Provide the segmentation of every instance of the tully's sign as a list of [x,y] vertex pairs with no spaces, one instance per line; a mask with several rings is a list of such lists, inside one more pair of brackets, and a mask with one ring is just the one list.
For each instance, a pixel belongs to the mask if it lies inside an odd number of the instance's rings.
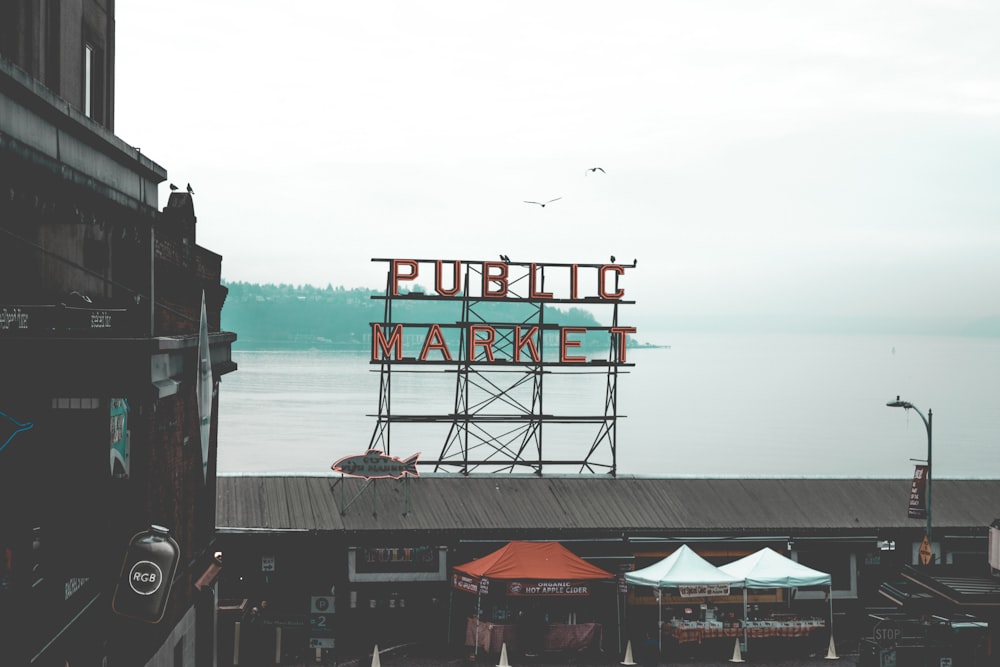
[[[433,274],[433,293],[415,293],[408,295],[437,300],[473,299],[479,302],[508,301],[535,304],[575,304],[624,303],[625,291],[619,284],[627,269],[635,266],[614,263],[597,265],[525,263],[484,261],[388,259],[389,266],[387,298],[400,298],[401,287],[414,283],[423,272]],[[456,356],[484,363],[540,363],[543,331],[548,335],[551,328],[538,324],[475,322],[416,324],[377,322],[371,324],[372,361],[412,359],[422,361],[453,361]],[[557,364],[582,364],[591,361],[579,352],[586,334],[601,331],[612,337],[617,355],[613,362],[626,363],[627,336],[636,332],[636,328],[616,325],[608,327],[555,326],[559,349]],[[404,340],[410,340],[413,328],[421,342],[419,353],[404,356]],[[446,331],[456,329],[463,330],[464,349],[456,350],[454,340],[450,344]],[[561,292],[547,286],[558,284],[564,288]]]

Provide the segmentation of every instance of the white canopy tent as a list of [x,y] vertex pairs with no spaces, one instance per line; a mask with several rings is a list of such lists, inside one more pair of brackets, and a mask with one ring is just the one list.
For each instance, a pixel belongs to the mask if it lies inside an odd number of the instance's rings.
[[[726,586],[724,594],[728,594],[728,585],[742,585],[743,578],[723,571],[704,559],[686,545],[682,545],[674,553],[660,561],[642,569],[631,572],[626,572],[624,576],[627,583],[649,586],[657,589],[658,593],[664,588],[679,588],[685,586]],[[659,641],[662,649],[662,594],[658,594],[659,615]]]
[[766,547],[735,561],[721,566],[718,569],[742,582],[744,603],[744,645],[747,640],[746,622],[747,608],[747,588],[795,588],[809,586],[828,586],[830,636],[833,636],[832,578],[829,574],[807,567]]

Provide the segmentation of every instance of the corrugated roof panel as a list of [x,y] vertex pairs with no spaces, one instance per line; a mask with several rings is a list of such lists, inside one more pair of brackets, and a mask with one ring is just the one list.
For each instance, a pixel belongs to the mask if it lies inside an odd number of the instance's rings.
[[[859,531],[887,528],[921,528],[922,520],[907,519],[910,479],[721,479],[609,477],[588,475],[543,477],[506,475],[463,476],[443,473],[404,480],[375,480],[314,476],[219,476],[217,511],[219,527],[235,529],[295,529],[356,532],[393,530],[498,532],[529,531],[637,531],[653,534],[723,530],[732,534],[794,530]],[[938,528],[988,526],[1000,505],[1000,480],[933,480],[934,525]]]

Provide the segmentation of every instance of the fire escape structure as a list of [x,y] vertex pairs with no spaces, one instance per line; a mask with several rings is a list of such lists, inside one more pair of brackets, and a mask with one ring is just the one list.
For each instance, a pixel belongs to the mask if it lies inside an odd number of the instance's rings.
[[[504,297],[472,295],[477,285],[484,284],[484,262],[461,262],[462,289],[452,296],[416,291],[395,293],[391,269],[385,294],[371,297],[384,300],[384,321],[371,323],[386,333],[401,322],[412,335],[407,341],[437,341],[437,355],[401,356],[373,352],[370,363],[379,369],[378,415],[369,447],[390,454],[393,425],[438,424],[447,429],[437,459],[420,458],[421,467],[435,472],[474,473],[531,473],[540,476],[546,471],[617,474],[618,377],[634,364],[626,362],[625,337],[619,330],[619,308],[635,302],[597,297],[573,298],[538,298],[538,284],[544,294],[546,271],[602,270],[603,264],[523,264],[508,262],[511,269],[525,272],[511,279]],[[394,385],[430,373],[455,375],[450,411],[428,409],[436,392],[428,390],[427,401],[403,411],[393,402]],[[554,320],[567,314],[551,306],[586,305],[610,310],[610,325],[578,327]],[[562,358],[563,328],[569,326],[587,341],[573,346],[573,360]],[[444,302],[429,309],[451,308],[457,319],[434,325],[425,320],[429,302]],[[595,398],[592,411],[579,413],[572,407],[581,407],[573,395],[590,392]],[[537,354],[525,354],[522,333],[536,327]],[[559,440],[555,457],[547,455],[543,436]],[[559,401],[547,400],[556,386],[563,388]],[[449,391],[452,383],[439,377],[440,392]],[[482,344],[483,329],[491,331],[490,345]],[[596,404],[603,383],[603,409]],[[425,313],[423,322],[413,317],[416,313]],[[619,272],[614,276],[615,290],[618,286]],[[599,356],[583,358],[583,351]]]

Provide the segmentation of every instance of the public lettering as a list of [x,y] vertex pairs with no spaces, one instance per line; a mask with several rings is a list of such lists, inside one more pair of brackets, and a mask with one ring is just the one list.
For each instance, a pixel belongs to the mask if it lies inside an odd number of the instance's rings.
[[[526,264],[512,264],[505,261],[485,261],[470,263],[481,268],[481,281],[466,288],[479,291],[479,296],[490,298],[525,297],[511,288],[526,277],[528,285],[528,299],[537,300],[568,299],[572,301],[591,301],[595,299],[617,301],[625,298],[625,290],[619,284],[619,278],[625,274],[627,267],[614,263],[588,266],[593,271],[590,295],[581,292],[581,268],[579,264],[559,265],[547,265],[534,262]],[[463,287],[461,280],[463,262],[456,260],[433,260],[434,276],[434,294],[444,297],[458,297]],[[398,296],[403,283],[413,285],[421,275],[420,265],[431,260],[392,259],[390,273],[390,296]],[[546,289],[541,271],[547,271],[552,278],[561,278],[568,283],[568,296],[565,291],[561,294]]]
[[[596,363],[582,353],[584,345],[592,343],[595,332],[607,333],[613,353],[610,363],[627,363],[627,339],[637,328],[623,326],[601,327],[541,327],[483,321],[447,323],[371,323],[371,361],[453,361],[457,356],[481,363],[542,363],[543,342],[556,345],[559,353],[551,358],[554,363],[565,365]],[[615,263],[585,265],[513,262],[503,255],[501,261],[482,261],[394,259],[382,260],[390,263],[387,299],[399,296],[407,283],[414,287],[422,269],[434,271],[433,296],[442,299],[476,299],[493,300],[512,299],[537,303],[547,301],[592,303],[621,301],[626,295],[619,281],[632,266]],[[95,315],[94,326],[111,323]],[[452,329],[465,335],[449,337],[444,331]],[[461,339],[463,349],[452,351]],[[475,280],[469,280],[473,273],[479,274]],[[423,295],[418,287],[412,293]]]

